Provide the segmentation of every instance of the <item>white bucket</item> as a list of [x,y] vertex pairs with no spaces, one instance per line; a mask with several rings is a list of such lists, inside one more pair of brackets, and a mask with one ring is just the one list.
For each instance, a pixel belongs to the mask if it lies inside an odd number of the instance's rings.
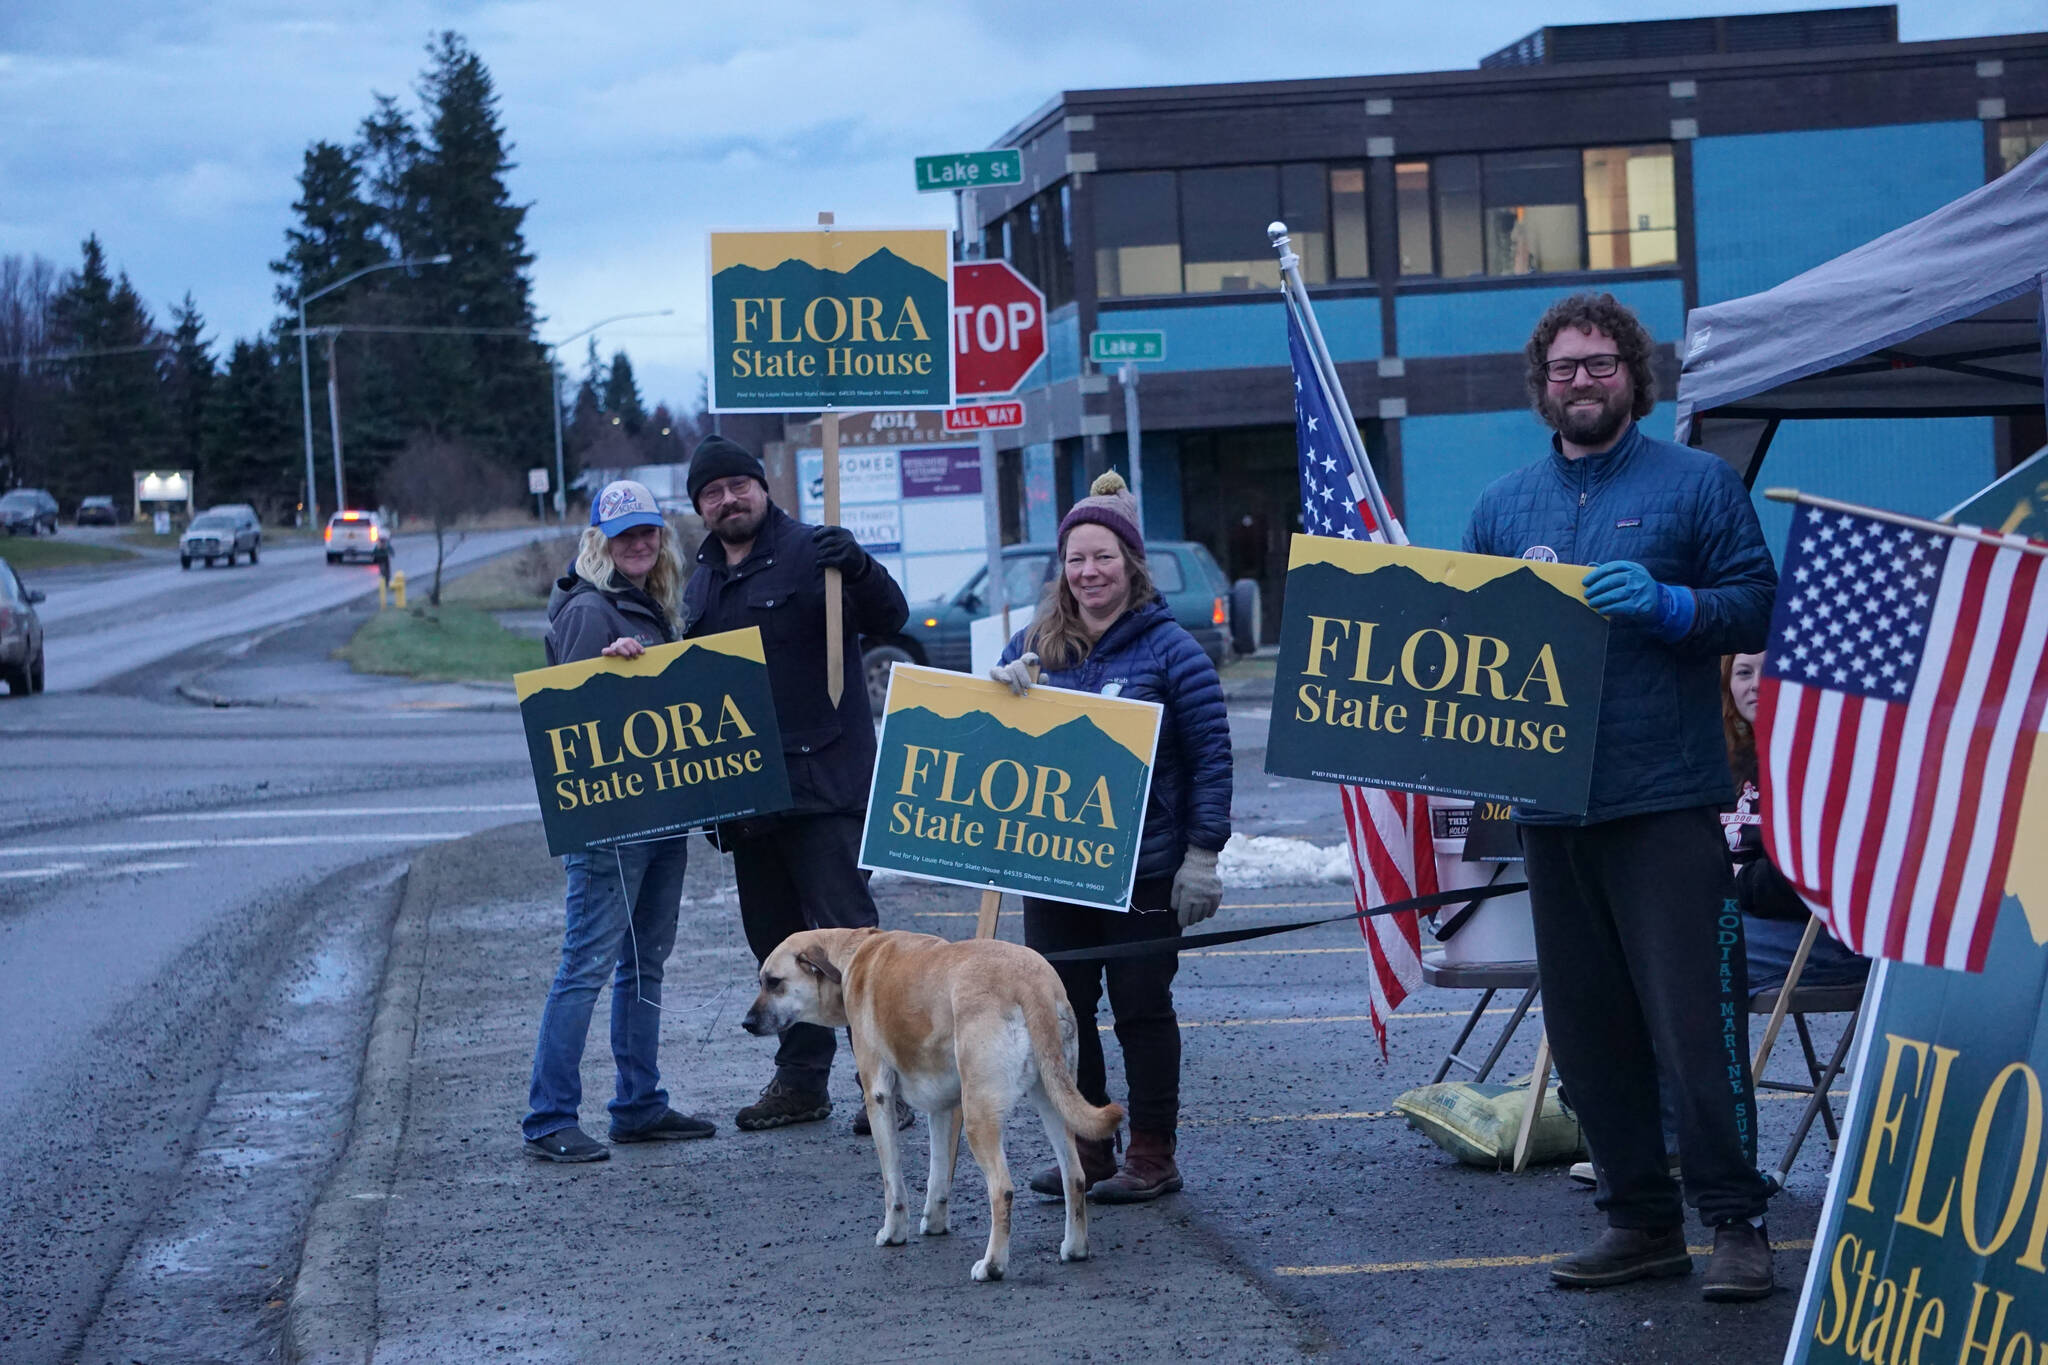
[[[1443,961],[1463,964],[1535,961],[1533,923],[1526,891],[1482,901],[1443,947]],[[1472,802],[1459,798],[1432,795],[1428,798],[1439,888],[1446,891],[1487,884],[1493,880],[1520,880],[1520,863],[1472,862],[1464,861],[1465,831],[1468,826]],[[1463,907],[1452,903],[1435,912],[1438,923],[1447,922]]]

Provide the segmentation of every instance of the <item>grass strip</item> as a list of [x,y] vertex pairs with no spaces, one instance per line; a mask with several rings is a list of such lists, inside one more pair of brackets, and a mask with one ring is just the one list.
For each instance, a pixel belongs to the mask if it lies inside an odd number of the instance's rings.
[[135,557],[131,551],[107,546],[51,537],[0,536],[0,557],[19,571],[56,568],[131,559]]
[[542,642],[507,631],[486,611],[445,603],[438,608],[424,606],[380,611],[361,627],[339,654],[358,672],[412,677],[424,681],[509,681],[513,673],[545,666]]

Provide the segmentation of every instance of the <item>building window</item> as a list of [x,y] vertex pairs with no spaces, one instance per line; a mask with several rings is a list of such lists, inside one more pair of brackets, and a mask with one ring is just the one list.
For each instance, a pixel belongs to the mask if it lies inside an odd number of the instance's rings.
[[1340,279],[1368,278],[1371,274],[1368,246],[1365,169],[1361,166],[1335,166],[1329,172],[1331,231],[1334,277]]
[[1064,181],[1054,189],[1043,192],[983,228],[983,258],[1008,260],[1046,295],[1048,308],[1056,308],[1073,299],[1072,254],[1069,187]]
[[1430,165],[1427,161],[1397,162],[1395,170],[1397,230],[1401,275],[1434,275],[1435,269],[1430,202]]
[[1198,294],[1278,289],[1279,261],[1265,230],[1269,221],[1284,220],[1306,284],[1370,277],[1363,167],[1307,162],[1101,175],[1092,178],[1096,231],[1097,294],[1103,298],[1182,293]]
[[1671,148],[1667,145],[1586,149],[1582,154],[1587,225],[1587,268],[1599,270],[1675,264],[1677,260],[1676,208]]
[[2048,145],[2048,118],[2037,117],[2002,120],[1998,126],[2001,174],[2011,171],[2030,155],[2044,145]]
[[1675,194],[1670,146],[1543,150],[1451,156],[1396,165],[1396,187],[1403,274],[1456,278],[1673,265],[1677,258]]
[[[1183,293],[1235,292],[1279,287],[1279,261],[1266,236],[1266,225],[1280,216],[1279,167],[1270,165],[1183,171],[1179,173]],[[1325,236],[1319,229],[1297,233],[1294,246],[1302,257],[1305,280],[1313,269],[1312,258],[1325,248]]]
[[1182,272],[1179,211],[1174,172],[1101,173],[1093,182],[1097,295],[1106,298],[1180,293]]

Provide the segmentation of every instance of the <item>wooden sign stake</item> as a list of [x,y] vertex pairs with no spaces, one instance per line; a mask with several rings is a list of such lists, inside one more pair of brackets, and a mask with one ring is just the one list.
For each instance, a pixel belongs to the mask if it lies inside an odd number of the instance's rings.
[[995,937],[1000,908],[1001,892],[990,888],[982,893],[975,935],[976,939],[991,939]]
[[[844,658],[842,577],[839,568],[827,568],[824,573],[827,688],[828,697],[835,708],[841,703],[844,689]],[[829,409],[822,416],[823,520],[826,525],[840,525],[839,411]],[[818,214],[819,225],[830,227],[835,215],[829,210]]]
[[1512,1157],[1511,1172],[1519,1173],[1526,1168],[1534,1125],[1544,1103],[1552,1065],[1547,1031],[1540,1036],[1530,1094],[1519,1126]]

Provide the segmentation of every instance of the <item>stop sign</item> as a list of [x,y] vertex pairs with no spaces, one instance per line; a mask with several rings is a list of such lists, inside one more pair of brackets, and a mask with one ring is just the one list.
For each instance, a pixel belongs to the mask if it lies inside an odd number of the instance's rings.
[[958,262],[953,265],[952,329],[955,355],[955,393],[962,396],[1010,393],[1046,354],[1045,303],[1043,293],[1006,261]]

